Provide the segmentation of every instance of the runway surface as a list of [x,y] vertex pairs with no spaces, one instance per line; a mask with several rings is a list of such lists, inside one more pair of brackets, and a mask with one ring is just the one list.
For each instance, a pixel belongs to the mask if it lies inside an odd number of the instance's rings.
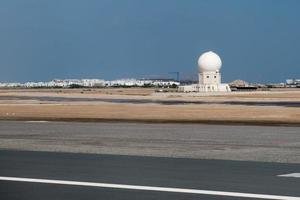
[[260,161],[291,163],[300,163],[300,127],[246,126],[213,125],[193,124],[176,124],[110,123],[51,122],[37,121],[30,121],[26,122],[18,121],[0,121],[0,149],[42,151],[47,151],[81,153],[108,154],[144,156],[193,158],[204,159],[214,159]]
[[[173,199],[259,199],[257,198],[249,198],[249,194],[261,195],[257,197],[276,197],[283,196],[287,199],[300,199],[300,178],[289,176],[277,176],[279,175],[300,173],[300,164],[267,163],[263,162],[214,160],[208,160],[181,158],[166,158],[134,156],[106,155],[40,152],[22,151],[11,151],[1,150],[0,155],[0,199],[76,199],[129,199],[162,199],[166,200]],[[193,189],[193,191],[200,191],[200,194],[168,191],[164,188],[183,189]],[[57,180],[64,181],[75,181],[81,183],[77,185],[67,184],[58,184]],[[36,180],[48,180],[44,183],[31,181],[26,182],[21,178],[32,178]],[[244,197],[225,196],[226,192],[231,192],[244,195]],[[3,177],[17,177],[20,181],[3,180]],[[142,186],[148,186],[149,190],[137,189]],[[121,188],[114,188],[112,184],[118,184]],[[160,187],[157,191],[151,190],[153,187]],[[202,194],[208,190],[213,194]],[[95,186],[87,185],[82,185],[90,182]],[[102,183],[100,188],[95,185]],[[125,187],[134,186],[126,190]]]

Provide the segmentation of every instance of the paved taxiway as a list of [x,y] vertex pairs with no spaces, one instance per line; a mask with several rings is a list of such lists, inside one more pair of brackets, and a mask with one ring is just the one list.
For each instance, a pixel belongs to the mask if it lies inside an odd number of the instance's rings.
[[[272,163],[241,161],[211,160],[192,159],[182,158],[163,158],[132,156],[106,155],[81,154],[20,151],[8,151],[2,150],[0,153],[0,177],[34,178],[37,179],[74,181],[113,184],[175,188],[216,191],[231,192],[246,194],[253,194],[283,196],[289,196],[293,199],[300,199],[300,179],[293,177],[279,177],[278,175],[294,173],[300,172],[300,164],[294,164]],[[226,196],[179,193],[160,191],[151,191],[131,189],[120,189],[108,187],[94,187],[78,185],[76,186],[72,185],[10,181],[0,180],[0,195],[1,199],[87,199],[167,199],[257,199]]]

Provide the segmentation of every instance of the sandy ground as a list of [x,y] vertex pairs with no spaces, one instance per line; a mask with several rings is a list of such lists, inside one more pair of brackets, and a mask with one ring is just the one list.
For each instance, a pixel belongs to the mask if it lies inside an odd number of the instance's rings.
[[[68,90],[55,89],[51,90],[42,89],[20,90],[0,90],[0,97],[6,97],[6,99],[0,99],[0,119],[5,120],[54,120],[77,121],[130,121],[153,122],[182,122],[205,123],[235,123],[269,125],[291,125],[300,126],[300,107],[272,106],[226,105],[217,104],[216,102],[233,101],[246,101],[263,102],[267,101],[286,102],[300,102],[300,90],[245,93],[232,93],[228,95],[221,94],[209,96],[198,96],[182,95],[174,93],[169,93],[155,94],[153,89],[137,89],[104,89],[82,90],[84,89]],[[179,100],[206,101],[213,104],[207,104],[163,105],[151,103],[140,104],[124,103],[91,102],[83,100],[78,102],[67,101],[61,102],[57,102],[53,101],[49,102],[36,99],[34,97],[46,97],[91,98],[139,99]],[[25,96],[31,98],[25,100],[12,98],[17,96]]]
[[21,104],[12,105],[6,104],[0,105],[0,118],[7,120],[54,120],[58,121],[62,120],[69,121],[125,121],[156,122],[180,122],[225,123],[265,124],[289,124],[300,125],[300,108],[270,107],[243,106],[207,105],[174,105],[170,106],[149,104],[145,105],[117,104],[102,103],[97,105],[89,105],[73,104],[68,105],[46,104],[33,104],[19,105]]

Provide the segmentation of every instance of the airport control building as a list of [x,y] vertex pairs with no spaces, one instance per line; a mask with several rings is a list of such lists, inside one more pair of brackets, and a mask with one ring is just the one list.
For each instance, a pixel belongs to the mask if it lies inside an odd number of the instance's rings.
[[222,64],[221,58],[215,53],[211,51],[203,53],[199,58],[198,61],[198,68],[199,72],[198,74],[199,80],[198,84],[187,85],[179,86],[178,91],[181,92],[231,92],[230,88],[228,84],[221,83],[221,75],[220,71]]

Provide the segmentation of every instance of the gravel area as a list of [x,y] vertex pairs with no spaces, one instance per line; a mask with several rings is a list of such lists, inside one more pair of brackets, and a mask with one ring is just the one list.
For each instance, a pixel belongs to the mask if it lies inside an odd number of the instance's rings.
[[0,149],[44,151],[69,152],[74,152],[104,154],[131,155],[136,155],[166,157],[173,157],[215,159],[237,160],[260,161],[291,163],[300,163],[300,127],[246,126],[186,124],[116,123],[96,123],[62,122],[26,121],[19,122],[15,121],[0,121]]

